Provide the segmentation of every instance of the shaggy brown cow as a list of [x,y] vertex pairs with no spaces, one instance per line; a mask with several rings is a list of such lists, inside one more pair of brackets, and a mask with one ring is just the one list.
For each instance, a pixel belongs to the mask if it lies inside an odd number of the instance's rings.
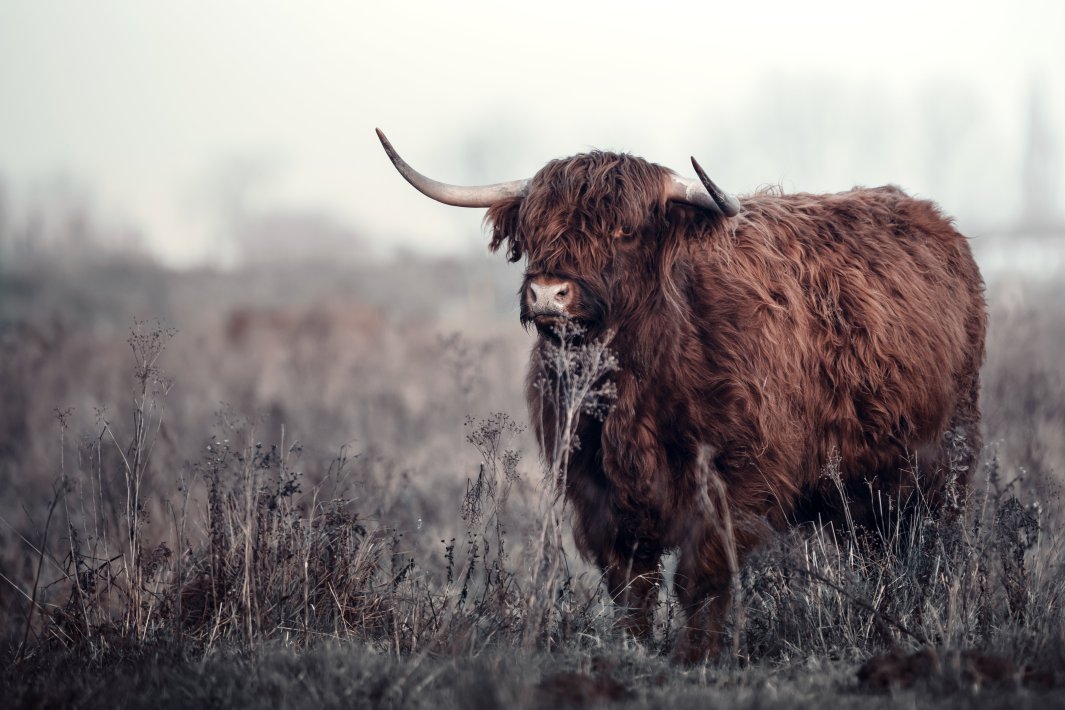
[[[966,240],[931,202],[911,198],[893,186],[828,195],[757,193],[739,200],[720,191],[692,160],[702,184],[630,155],[593,152],[550,162],[530,180],[473,188],[445,185],[421,176],[402,161],[380,133],[386,151],[402,174],[423,193],[447,204],[488,207],[492,250],[505,246],[510,259],[528,261],[521,296],[521,319],[538,327],[542,348],[559,318],[575,319],[594,337],[609,333],[621,368],[613,374],[618,400],[603,421],[585,416],[566,478],[578,545],[605,573],[611,593],[625,610],[624,623],[638,635],[650,635],[662,553],[679,550],[675,587],[688,619],[675,652],[681,659],[699,661],[718,654],[729,596],[730,568],[774,529],[804,521],[849,519],[863,527],[883,523],[885,511],[920,495],[933,509],[942,503],[953,477],[963,487],[979,450],[978,372],[983,358],[986,317],[983,283]],[[551,442],[555,413],[532,386],[528,392],[532,419],[542,441]],[[545,374],[534,357],[531,384]]]

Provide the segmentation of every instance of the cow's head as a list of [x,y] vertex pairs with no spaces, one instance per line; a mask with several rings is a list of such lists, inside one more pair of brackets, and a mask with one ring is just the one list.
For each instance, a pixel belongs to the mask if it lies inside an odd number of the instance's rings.
[[450,205],[489,208],[485,219],[492,227],[491,249],[496,250],[505,245],[510,262],[526,257],[526,271],[520,295],[522,323],[535,326],[542,336],[553,337],[561,320],[575,320],[591,333],[600,330],[641,300],[655,296],[670,279],[671,257],[677,252],[677,230],[670,225],[697,217],[730,218],[741,209],[736,198],[720,190],[692,159],[699,181],[682,178],[671,170],[629,155],[596,151],[550,162],[531,179],[474,187],[448,185],[424,177],[401,159],[379,129],[378,137],[396,168],[415,188],[431,198]]

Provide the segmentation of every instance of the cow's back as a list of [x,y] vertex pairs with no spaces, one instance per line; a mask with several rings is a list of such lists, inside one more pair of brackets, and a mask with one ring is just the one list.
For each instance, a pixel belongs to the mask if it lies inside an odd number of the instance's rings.
[[[708,359],[709,392],[728,392],[724,420],[732,431],[714,432],[736,453],[730,467],[741,469],[759,455],[774,458],[768,468],[780,473],[774,483],[778,500],[824,484],[824,466],[837,460],[843,473],[862,478],[898,466],[899,457],[934,445],[962,403],[975,400],[986,325],[983,285],[967,241],[931,203],[910,198],[896,188],[859,189],[831,196],[759,194],[745,198],[743,215],[692,256],[699,262],[696,313]],[[978,443],[978,432],[972,431],[970,444]]]

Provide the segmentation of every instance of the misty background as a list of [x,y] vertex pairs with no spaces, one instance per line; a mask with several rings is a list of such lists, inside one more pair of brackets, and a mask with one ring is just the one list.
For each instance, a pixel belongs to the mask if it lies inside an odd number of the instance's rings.
[[672,2],[654,8],[638,2],[405,4],[335,3],[0,2],[0,259],[8,263],[30,256],[97,258],[104,251],[155,259],[171,267],[199,267],[313,259],[353,263],[398,254],[484,254],[483,211],[442,207],[414,193],[390,167],[373,133],[380,126],[415,168],[444,181],[476,183],[530,176],[547,160],[595,147],[632,152],[685,173],[694,153],[722,186],[741,195],[768,184],[811,193],[890,183],[940,203],[975,241],[986,270],[1016,264],[1046,275],[1062,265],[1059,235],[1065,218],[1065,44],[1060,41],[1065,5],[1025,0],[1007,6],[906,2],[874,7],[845,2],[730,4]]
[[828,0],[793,4],[634,3],[277,3],[0,2],[0,484],[14,502],[45,499],[61,460],[55,439],[92,440],[108,420],[122,442],[136,338],[167,342],[157,364],[165,374],[166,415],[151,465],[162,496],[178,472],[192,470],[208,436],[300,440],[307,469],[327,471],[339,449],[357,453],[373,499],[399,528],[446,521],[450,503],[461,498],[470,464],[464,422],[502,412],[524,421],[523,371],[533,336],[518,327],[516,294],[522,268],[488,252],[482,211],[441,206],[417,193],[394,171],[373,132],[380,126],[411,165],[435,178],[461,184],[530,177],[548,160],[596,147],[631,152],[687,174],[694,154],[721,186],[740,195],[771,185],[790,191],[826,192],[891,183],[941,204],[970,238],[987,283],[991,318],[983,399],[985,428],[1007,471],[1065,472],[1065,291],[1065,81],[1064,4],[1024,0],[998,7],[904,1],[877,7]]
[[593,148],[627,151],[687,174],[694,154],[719,185],[741,196],[768,185],[789,191],[830,192],[891,183],[939,203],[969,237],[987,283],[990,322],[981,392],[987,479],[1007,481],[1028,501],[1052,501],[1065,484],[1065,94],[1065,3],[1027,0],[992,6],[900,0],[886,5],[820,0],[797,3],[476,2],[468,3],[35,1],[0,0],[0,491],[0,569],[19,586],[0,584],[0,614],[23,626],[25,590],[35,587],[40,556],[23,542],[37,539],[55,491],[69,485],[71,505],[100,505],[100,519],[117,521],[130,494],[123,461],[133,448],[148,451],[137,479],[148,515],[144,539],[162,539],[179,499],[204,529],[215,447],[288,452],[302,487],[298,505],[314,506],[320,488],[343,475],[358,518],[394,531],[413,560],[442,562],[441,540],[463,539],[461,508],[482,463],[469,435],[484,422],[512,421],[520,478],[513,501],[516,522],[534,520],[540,470],[526,422],[523,375],[534,336],[518,326],[516,293],[523,268],[488,252],[482,210],[445,207],[418,194],[393,170],[373,131],[379,126],[413,167],[441,181],[478,184],[531,176],[548,160]]
[[[208,705],[261,696],[281,705],[411,704],[450,707],[563,704],[619,697],[630,706],[725,704],[855,705],[872,697],[854,681],[858,662],[889,649],[888,664],[935,666],[933,677],[889,696],[945,706],[1046,697],[1045,678],[1062,686],[1065,504],[1065,1],[746,2],[598,0],[375,2],[364,0],[0,0],[0,668],[2,706]],[[730,566],[736,603],[725,664],[674,671],[662,656],[683,624],[668,557],[656,632],[662,644],[638,645],[617,635],[601,571],[576,552],[556,483],[529,431],[524,377],[535,336],[519,326],[517,296],[523,266],[488,252],[482,210],[447,207],[418,194],[396,173],[373,132],[378,127],[415,169],[441,181],[476,184],[530,177],[548,161],[594,148],[630,152],[689,176],[694,155],[718,185],[741,196],[768,186],[815,193],[889,184],[937,202],[969,238],[986,282],[989,322],[981,380],[982,454],[968,508],[941,527],[919,512],[871,546],[831,526],[778,536],[741,572]],[[1009,677],[1001,691],[979,674],[990,668]],[[915,456],[898,475],[919,477]],[[829,463],[824,475],[858,477]],[[696,509],[715,509],[706,489]]]

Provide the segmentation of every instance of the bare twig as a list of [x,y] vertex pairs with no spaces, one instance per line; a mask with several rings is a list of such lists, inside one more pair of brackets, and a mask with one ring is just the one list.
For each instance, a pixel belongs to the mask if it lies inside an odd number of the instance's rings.
[[62,486],[58,484],[54,486],[54,494],[50,503],[39,549],[36,574],[31,594],[30,606],[28,607],[23,635],[16,658],[16,662],[21,660],[26,649],[33,615],[37,607],[37,596],[44,559],[44,551],[47,546],[47,541],[50,524],[54,511],[63,492]]

